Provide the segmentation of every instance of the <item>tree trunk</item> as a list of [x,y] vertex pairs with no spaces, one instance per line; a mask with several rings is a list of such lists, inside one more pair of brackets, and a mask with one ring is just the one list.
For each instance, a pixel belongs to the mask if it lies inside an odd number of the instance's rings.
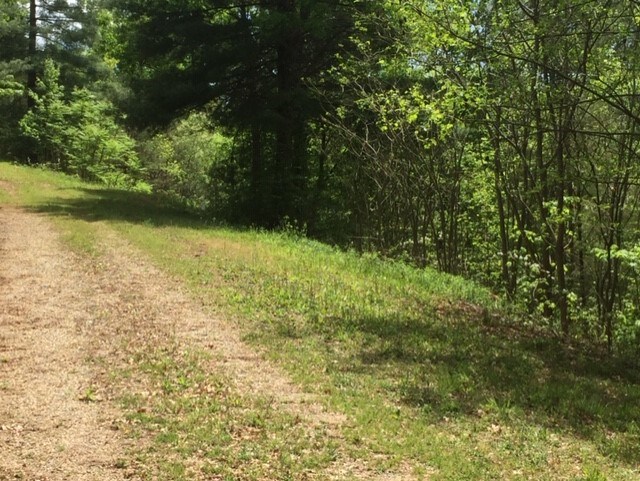
[[300,107],[296,102],[297,91],[300,87],[300,81],[299,74],[296,70],[297,56],[302,48],[303,37],[296,21],[296,2],[292,0],[279,0],[278,5],[278,11],[284,16],[288,17],[287,26],[281,36],[276,49],[277,54],[278,122],[276,129],[275,177],[274,204],[274,220],[278,221],[285,217],[296,217],[295,203],[297,195],[296,188],[299,184],[295,177],[300,174],[300,160],[296,158],[302,149],[299,143],[304,141],[300,137],[304,130]]
[[35,91],[37,83],[37,68],[36,64],[37,46],[37,7],[36,0],[30,0],[29,11],[29,25],[28,48],[29,69],[27,73],[27,105],[30,110],[35,104],[35,100],[31,94]]
[[496,119],[494,123],[493,141],[494,157],[494,187],[498,212],[501,252],[501,267],[503,287],[509,299],[512,299],[515,293],[515,285],[510,274],[509,263],[510,250],[504,197],[503,197],[501,176],[503,172],[501,153],[501,145],[499,136],[499,132],[501,121],[501,110],[499,106],[496,110]]
[[263,220],[265,208],[264,204],[265,198],[265,183],[263,167],[262,130],[258,125],[253,125],[251,131],[251,204],[250,208],[253,217],[253,221],[260,224]]

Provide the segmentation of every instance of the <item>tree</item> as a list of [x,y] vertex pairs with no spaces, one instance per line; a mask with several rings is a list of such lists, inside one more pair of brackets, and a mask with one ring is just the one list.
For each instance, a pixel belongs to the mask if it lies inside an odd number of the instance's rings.
[[[443,2],[437,7],[427,7],[421,2],[414,2],[421,15],[431,20],[456,42],[465,46],[477,63],[478,81],[487,91],[483,102],[488,136],[491,141],[493,174],[499,215],[503,282],[508,292],[514,293],[519,287],[536,294],[530,299],[532,308],[541,310],[552,325],[557,322],[565,337],[571,335],[574,318],[589,310],[591,297],[597,299],[599,318],[610,347],[613,336],[612,318],[616,296],[621,294],[619,259],[610,254],[610,247],[624,242],[634,215],[627,202],[633,190],[634,166],[638,154],[634,131],[638,118],[637,107],[633,101],[638,69],[637,56],[627,48],[634,46],[638,29],[634,20],[638,7],[628,2],[609,0],[576,3],[559,0],[536,0],[511,4],[489,0],[453,7]],[[601,249],[592,232],[600,232],[608,266],[602,270],[593,256],[593,249]],[[460,18],[468,19],[466,28],[455,28]],[[589,282],[597,278],[595,293]]]
[[4,1],[0,6],[0,41],[2,45],[0,52],[0,102],[3,108],[3,117],[0,121],[0,139],[4,153],[23,161],[38,162],[36,152],[31,143],[20,134],[19,119],[35,106],[35,92],[47,58],[54,60],[60,69],[60,80],[69,96],[75,87],[86,87],[110,76],[111,71],[96,50],[92,47],[99,35],[98,15],[101,10],[101,0],[72,1],[60,0],[32,0],[28,1]]
[[320,74],[332,61],[350,26],[350,9],[336,0],[313,1],[265,0],[249,4],[245,2],[187,2],[131,0],[117,3],[123,43],[126,47],[120,67],[128,71],[137,99],[132,117],[140,126],[158,120],[166,122],[187,109],[212,104],[218,122],[242,135],[250,134],[250,171],[251,206],[247,206],[247,212],[255,212],[252,221],[265,225],[275,226],[285,217],[304,221],[307,194],[309,130],[309,122],[318,116],[317,102],[306,85],[307,80]]
[[[375,22],[362,29],[356,54],[343,59],[335,71],[341,94],[327,101],[327,120],[337,134],[336,142],[349,150],[347,166],[340,174],[352,188],[344,193],[346,210],[351,212],[357,241],[391,255],[410,255],[418,262],[430,262],[445,270],[480,276],[486,281],[497,281],[511,298],[524,303],[567,339],[579,328],[607,339],[610,349],[616,337],[616,322],[622,331],[629,318],[627,286],[636,282],[628,276],[637,241],[638,119],[637,100],[638,58],[637,4],[612,0],[597,0],[580,3],[558,0],[536,0],[513,3],[490,0],[461,2],[415,0],[401,3],[385,1]],[[485,264],[472,252],[480,250],[488,258]],[[431,260],[420,252],[437,254]],[[500,252],[493,262],[491,252]],[[386,31],[380,25],[395,26]]]
[[69,1],[65,0],[29,0],[29,26],[27,58],[30,64],[27,86],[30,91],[35,88],[38,75],[43,69],[45,59],[53,59],[61,67],[61,81],[65,87],[85,86],[107,74],[100,57],[96,55],[92,48],[99,34],[98,15],[102,7],[100,0]]
[[24,114],[24,89],[22,84],[27,67],[24,54],[27,44],[25,25],[27,20],[25,16],[25,12],[19,2],[6,1],[0,4],[0,43],[2,47],[0,51],[0,108],[3,113],[0,123],[0,147],[2,155],[14,156],[20,154],[16,151],[18,147],[16,139],[20,135],[17,126],[19,118]]
[[325,121],[333,128],[332,134],[348,153],[344,158],[347,191],[344,195],[354,228],[352,234],[359,248],[375,248],[389,255],[407,257],[420,265],[434,264],[444,271],[455,273],[471,272],[483,262],[488,244],[484,239],[490,208],[481,193],[487,191],[480,180],[485,178],[479,170],[483,147],[477,127],[463,124],[460,119],[465,116],[471,119],[478,109],[474,106],[476,91],[472,82],[452,73],[451,66],[455,64],[457,71],[471,69],[462,58],[461,49],[442,45],[433,25],[415,17],[411,5],[388,3],[362,16],[359,20],[360,28],[353,41],[357,48],[332,70],[332,76],[341,89],[327,92]]

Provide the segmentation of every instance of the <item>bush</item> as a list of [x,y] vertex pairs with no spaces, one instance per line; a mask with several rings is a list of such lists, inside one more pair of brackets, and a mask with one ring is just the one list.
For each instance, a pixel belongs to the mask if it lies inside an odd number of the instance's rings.
[[35,107],[24,116],[20,123],[24,134],[37,142],[37,160],[69,173],[77,174],[83,179],[101,182],[111,186],[121,186],[132,187],[138,183],[141,175],[140,163],[135,148],[135,142],[116,121],[116,110],[110,102],[100,99],[93,93],[85,89],[77,89],[72,92],[69,99],[65,99],[65,92],[59,81],[59,69],[49,60],[45,65],[44,74],[38,85],[38,91],[35,95]]
[[209,206],[211,185],[210,173],[214,166],[222,162],[229,154],[231,141],[223,135],[211,130],[206,114],[193,112],[190,116],[175,123],[165,133],[160,133],[141,143],[140,154],[145,170],[145,177],[155,191],[163,193],[188,206],[203,211]]

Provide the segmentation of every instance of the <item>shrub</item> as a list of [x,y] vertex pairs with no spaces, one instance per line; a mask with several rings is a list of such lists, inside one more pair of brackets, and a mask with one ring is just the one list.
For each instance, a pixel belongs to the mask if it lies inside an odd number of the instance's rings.
[[98,97],[93,93],[85,89],[75,89],[67,100],[63,86],[59,82],[59,70],[53,62],[46,61],[44,73],[38,84],[38,92],[34,94],[36,106],[24,116],[20,123],[24,134],[37,142],[37,154],[38,162],[48,164],[60,170],[78,175],[83,179],[102,182],[108,185],[132,187],[138,183],[141,172],[139,160],[135,148],[135,142],[117,122],[116,111],[111,103]]
[[146,172],[145,177],[155,191],[163,193],[190,207],[200,210],[206,209],[209,204],[211,186],[210,173],[213,167],[223,161],[228,155],[230,148],[230,140],[219,132],[212,131],[206,113],[194,113],[175,123],[165,132],[157,134],[140,144],[140,154]]

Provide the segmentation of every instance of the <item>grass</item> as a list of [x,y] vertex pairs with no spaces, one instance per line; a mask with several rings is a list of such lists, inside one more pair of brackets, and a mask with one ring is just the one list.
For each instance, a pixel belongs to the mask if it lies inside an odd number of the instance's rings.
[[[139,463],[158,479],[194,479],[195,474],[214,479],[323,479],[319,474],[332,463],[338,451],[371,464],[376,471],[399,470],[412,477],[439,480],[640,480],[640,374],[634,361],[604,357],[583,347],[571,348],[540,331],[507,321],[488,292],[461,279],[335,249],[290,235],[216,228],[155,201],[149,196],[88,185],[58,174],[0,163],[0,199],[52,216],[72,248],[99,257],[96,223],[108,225],[142,249],[161,267],[182,279],[210,310],[234,319],[247,341],[260,346],[273,361],[283,366],[304,389],[317,395],[329,408],[346,414],[350,420],[339,442],[271,407],[268,401],[230,391],[229,380],[207,369],[206,354],[177,352],[169,346],[145,346],[137,351],[134,366],[117,377],[131,376],[151,385],[155,396],[134,396],[122,399],[134,434],[155,439],[147,451],[141,453]],[[2,181],[16,187],[12,196],[2,195]],[[193,466],[194,455],[202,462]]]
[[273,408],[268,400],[240,395],[229,387],[232,383],[223,376],[204,369],[208,357],[206,353],[148,346],[140,352],[137,361],[138,371],[133,375],[146,382],[149,390],[124,396],[122,402],[128,412],[127,419],[131,432],[139,431],[138,436],[153,435],[153,442],[143,453],[142,470],[149,479],[169,480],[216,479],[226,480],[299,479],[296,473],[311,472],[319,466],[325,466],[332,460],[330,456],[335,448],[318,432],[305,426],[293,416],[278,412]]

